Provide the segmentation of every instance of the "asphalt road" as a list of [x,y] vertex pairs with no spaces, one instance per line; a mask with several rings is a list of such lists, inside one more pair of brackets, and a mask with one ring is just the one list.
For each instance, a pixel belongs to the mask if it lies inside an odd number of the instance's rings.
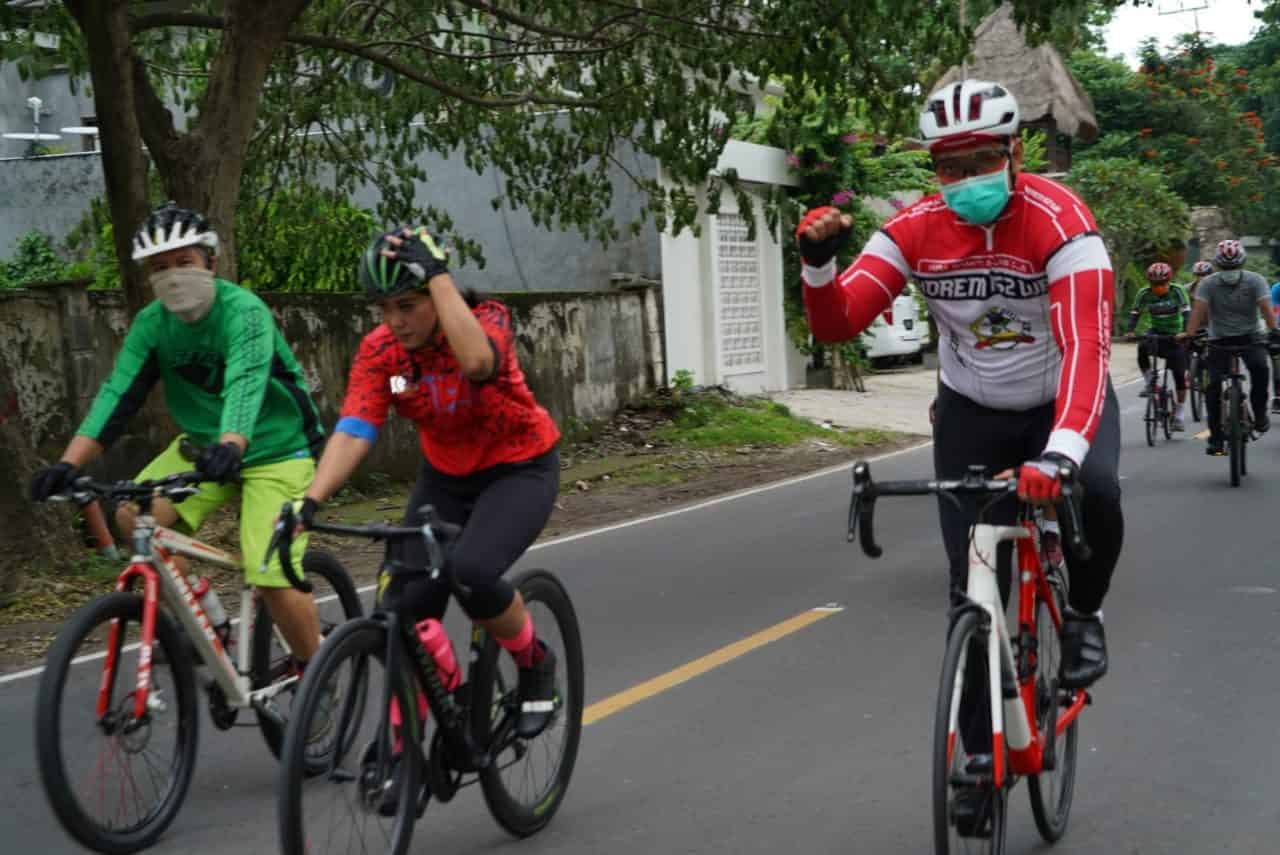
[[[549,829],[521,843],[508,838],[491,820],[477,791],[466,791],[447,806],[434,805],[419,823],[412,851],[559,853],[930,853],[930,741],[944,630],[945,576],[934,507],[926,500],[883,501],[877,517],[885,558],[871,562],[843,540],[849,472],[843,470],[543,547],[524,563],[553,567],[576,599],[586,641],[590,704],[829,603],[840,607],[781,637],[589,725],[568,797]],[[1280,703],[1280,574],[1271,559],[1280,549],[1280,533],[1268,513],[1280,496],[1280,442],[1270,435],[1251,449],[1252,473],[1239,490],[1228,487],[1226,458],[1207,458],[1191,435],[1148,449],[1142,436],[1136,385],[1120,389],[1125,425],[1122,464],[1129,539],[1105,609],[1112,668],[1082,720],[1078,782],[1070,830],[1053,851],[1064,853],[1273,853],[1280,824],[1280,751],[1275,722]],[[154,853],[275,853],[275,767],[252,729],[217,733],[205,721],[196,776],[183,810]],[[0,682],[0,852],[77,853],[50,813],[37,778],[32,747],[34,678]],[[1021,785],[1012,796],[1009,852],[1042,852]],[[874,464],[878,477],[921,477],[929,474],[929,450],[920,448]]]

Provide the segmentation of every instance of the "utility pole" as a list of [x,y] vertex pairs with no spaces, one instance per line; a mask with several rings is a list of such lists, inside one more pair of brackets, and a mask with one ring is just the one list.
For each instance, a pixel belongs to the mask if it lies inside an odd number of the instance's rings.
[[1209,0],[1161,0],[1156,13],[1161,16],[1180,15],[1189,13],[1193,14],[1194,32],[1198,37],[1202,34],[1198,18],[1198,12],[1209,8],[1210,4]]

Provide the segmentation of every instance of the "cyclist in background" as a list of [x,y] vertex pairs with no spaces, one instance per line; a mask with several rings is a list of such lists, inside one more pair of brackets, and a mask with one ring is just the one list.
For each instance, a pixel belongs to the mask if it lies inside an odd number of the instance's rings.
[[1192,268],[1193,280],[1186,288],[1189,297],[1194,299],[1196,292],[1201,281],[1207,276],[1214,272],[1213,265],[1208,261],[1201,260],[1195,263]]
[[[266,305],[253,293],[214,275],[218,237],[204,216],[169,203],[151,214],[134,237],[132,259],[142,264],[156,297],[133,319],[114,367],[59,462],[36,473],[31,484],[31,499],[39,502],[70,488],[83,467],[103,454],[122,433],[157,381],[162,381],[168,411],[183,433],[136,476],[137,480],[157,479],[193,469],[179,449],[186,438],[203,447],[193,467],[208,480],[199,493],[176,505],[159,499],[151,507],[157,523],[193,532],[207,516],[227,502],[239,497],[241,558],[249,584],[256,586],[300,666],[319,648],[320,626],[313,597],[291,588],[276,557],[263,572],[261,565],[278,509],[310,484],[324,436],[304,375]],[[116,519],[126,539],[132,536],[137,507],[121,506]],[[305,538],[293,550],[295,564],[300,567]]]
[[[1119,410],[1108,376],[1113,278],[1109,257],[1086,204],[1065,187],[1044,177],[1023,172],[1017,99],[996,83],[968,80],[949,85],[930,97],[919,123],[942,189],[902,211],[874,233],[852,265],[840,272],[835,258],[850,234],[852,218],[829,206],[810,210],[797,227],[806,311],[813,334],[820,341],[843,341],[861,334],[914,277],[928,301],[941,333],[940,378],[934,414],[934,466],[938,478],[961,478],[969,465],[984,464],[992,473],[1016,466],[1020,497],[1045,505],[1060,495],[1059,465],[1078,466],[1085,496],[1083,526],[1094,555],[1086,561],[1066,550],[1072,584],[1063,627],[1062,686],[1086,688],[1106,673],[1108,662],[1100,608],[1120,553],[1123,531],[1118,465],[1120,441]],[[966,588],[968,533],[977,516],[976,502],[957,507],[940,500],[941,525],[950,565],[953,596],[962,596]],[[990,522],[1012,524],[1016,503],[1000,502],[989,516]],[[1009,551],[999,556],[1003,594],[1008,597]]]
[[[1276,319],[1271,309],[1268,285],[1260,274],[1240,269],[1246,258],[1245,248],[1238,241],[1229,239],[1219,242],[1214,259],[1218,272],[1205,278],[1197,290],[1190,319],[1183,337],[1193,337],[1208,322],[1211,344],[1249,347],[1240,356],[1250,375],[1250,401],[1254,418],[1254,431],[1260,434],[1269,430],[1270,423],[1267,411],[1269,372],[1267,348],[1257,338],[1259,318],[1269,331],[1273,342],[1277,336]],[[1207,418],[1210,433],[1205,453],[1218,456],[1225,455],[1221,415],[1221,381],[1230,369],[1230,354],[1211,347],[1206,356],[1209,372],[1209,383],[1205,393]]]
[[[1270,360],[1272,374],[1273,392],[1270,410],[1273,414],[1280,413],[1280,353],[1272,352]],[[1280,325],[1280,280],[1271,286],[1271,302],[1273,313]]]
[[[1146,274],[1149,285],[1137,294],[1129,318],[1127,334],[1132,337],[1143,312],[1150,315],[1150,332],[1164,336],[1174,336],[1184,331],[1190,312],[1190,300],[1181,286],[1171,283],[1173,272],[1169,264],[1157,262],[1148,267]],[[1167,360],[1174,376],[1177,402],[1170,428],[1175,431],[1184,431],[1183,414],[1187,391],[1186,382],[1187,359],[1185,350],[1179,342],[1167,339],[1158,342],[1156,356]],[[1145,379],[1144,388],[1139,396],[1145,397],[1151,394],[1159,378],[1152,368],[1150,343],[1144,340],[1138,346],[1138,363]]]
[[[549,519],[559,488],[558,428],[530,392],[517,358],[510,313],[503,304],[460,291],[449,274],[445,254],[425,230],[404,230],[376,237],[360,259],[357,276],[369,300],[379,304],[384,321],[363,338],[353,364],[341,415],[299,509],[300,522],[307,527],[320,505],[338,491],[370,451],[391,409],[415,423],[424,460],[404,515],[404,525],[422,525],[421,506],[432,504],[442,520],[464,526],[462,534],[453,542],[448,559],[455,578],[464,588],[459,597],[462,608],[510,653],[519,670],[518,689],[522,707],[516,730],[523,739],[538,735],[552,719],[556,694],[554,651],[540,640],[521,596],[503,576],[536,539]],[[443,617],[452,593],[446,581],[421,577],[406,584],[400,604],[416,619]],[[389,549],[388,560],[425,568],[429,559],[421,539],[398,540]]]

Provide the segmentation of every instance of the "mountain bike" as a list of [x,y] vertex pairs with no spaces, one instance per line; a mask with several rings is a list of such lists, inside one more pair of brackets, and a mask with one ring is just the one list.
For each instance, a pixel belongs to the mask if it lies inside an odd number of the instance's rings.
[[[79,843],[103,853],[130,853],[151,845],[173,821],[184,800],[195,765],[198,728],[197,665],[213,725],[222,731],[234,726],[240,709],[252,709],[269,750],[279,755],[299,678],[288,648],[255,590],[247,586],[240,592],[238,636],[221,636],[214,628],[192,584],[173,559],[178,555],[241,573],[241,562],[234,556],[157,524],[151,508],[157,498],[177,502],[196,494],[202,475],[191,471],[152,481],[101,483],[82,476],[59,501],[135,502],[139,507],[129,563],[117,580],[116,591],[86,604],[64,624],[48,654],[36,702],[36,757],[46,796],[61,824]],[[362,612],[356,589],[339,561],[324,552],[308,551],[303,559],[304,572],[324,585],[318,602],[323,633]],[[324,760],[324,746],[313,744],[312,770]]]
[[1161,360],[1159,344],[1166,341],[1173,342],[1177,346],[1176,336],[1147,333],[1144,337],[1152,361],[1152,371],[1155,381],[1149,388],[1150,393],[1147,399],[1147,405],[1144,419],[1147,444],[1153,447],[1158,433],[1162,429],[1166,440],[1171,439],[1175,396],[1170,380],[1172,373],[1168,359]]
[[[863,551],[874,559],[883,553],[874,538],[875,500],[884,495],[936,495],[955,503],[959,495],[991,496],[971,530],[967,591],[952,611],[937,703],[933,747],[933,820],[935,851],[939,855],[961,852],[1003,853],[1005,844],[1008,796],[1019,779],[1026,776],[1034,821],[1045,842],[1056,842],[1065,833],[1074,792],[1080,712],[1091,702],[1087,691],[1060,689],[1061,628],[1068,587],[1067,573],[1041,556],[1034,509],[1021,504],[1017,525],[999,526],[983,522],[990,507],[1016,493],[1016,480],[988,479],[982,466],[971,467],[962,479],[874,482],[867,462],[855,463],[847,533],[850,543],[860,538]],[[1087,558],[1090,551],[1081,534],[1078,486],[1072,466],[1060,470],[1064,500],[1056,507],[1063,539],[1077,556]],[[1015,542],[1019,585],[1016,625],[1006,626],[996,570],[996,546],[1008,540]]]
[[1253,344],[1243,345],[1225,345],[1208,341],[1209,352],[1217,351],[1227,353],[1230,361],[1228,371],[1221,379],[1220,401],[1226,408],[1223,430],[1227,441],[1230,485],[1237,488],[1247,473],[1247,444],[1256,438],[1253,430],[1254,416],[1244,384],[1249,377],[1242,363],[1241,354],[1258,346]]
[[[535,618],[538,636],[557,651],[557,690],[551,723],[531,739],[520,738],[514,729],[522,707],[517,694],[517,672],[513,661],[477,623],[471,629],[468,672],[465,681],[450,692],[440,677],[441,660],[422,640],[412,617],[401,609],[400,597],[407,582],[427,576],[447,583],[452,594],[466,593],[445,559],[447,545],[462,529],[436,518],[430,507],[424,507],[421,527],[351,526],[312,523],[311,530],[379,540],[422,538],[427,545],[428,567],[412,567],[389,559],[380,572],[378,604],[371,615],[346,624],[330,635],[307,669],[283,748],[278,796],[280,843],[285,855],[344,852],[403,854],[431,798],[445,804],[463,787],[479,782],[490,813],[505,830],[521,838],[535,833],[550,821],[564,798],[577,755],[584,704],[584,673],[582,643],[575,611],[563,585],[547,570],[527,570],[511,580]],[[306,777],[299,762],[314,719],[332,722],[338,732],[354,731],[359,750],[334,752],[319,775]],[[287,556],[292,520],[286,507],[275,535],[287,578],[293,579]],[[433,719],[437,725],[424,751],[426,719]]]

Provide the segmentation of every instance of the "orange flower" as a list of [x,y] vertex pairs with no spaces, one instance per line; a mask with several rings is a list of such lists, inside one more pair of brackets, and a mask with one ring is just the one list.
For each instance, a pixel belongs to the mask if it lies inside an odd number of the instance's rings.
[[1153,159],[1157,157],[1157,152],[1153,149],[1148,149],[1144,151],[1144,155],[1149,159]]
[[1238,76],[1248,76],[1248,70],[1241,68],[1237,68],[1234,73]]
[[1221,170],[1226,168],[1228,164],[1226,160],[1219,159],[1215,161],[1215,165]]
[[1189,137],[1187,140],[1188,144],[1194,146],[1198,145],[1201,139],[1194,137]]
[[1153,130],[1152,128],[1143,128],[1139,131],[1139,135],[1143,137],[1147,136],[1151,134]]

